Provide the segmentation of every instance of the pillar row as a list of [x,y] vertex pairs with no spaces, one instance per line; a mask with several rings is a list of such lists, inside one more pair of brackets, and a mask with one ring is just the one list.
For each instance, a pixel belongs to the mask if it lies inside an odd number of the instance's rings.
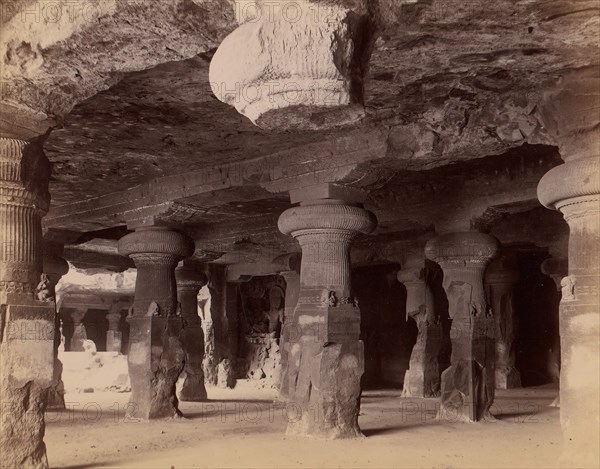
[[428,271],[424,266],[424,259],[420,262],[408,265],[397,273],[397,280],[404,284],[407,292],[406,307],[406,315],[415,321],[418,333],[416,342],[412,350],[408,369],[405,375],[403,393],[403,397],[433,397],[439,395],[440,387],[440,379],[438,357],[442,341],[442,328],[440,320],[435,314],[434,297],[430,287],[427,282]]
[[288,422],[287,434],[298,434],[329,438],[349,438],[361,435],[358,423],[361,390],[360,382],[364,369],[363,343],[359,340],[360,330],[360,311],[353,297],[351,286],[349,249],[352,241],[358,234],[371,232],[376,226],[375,216],[362,208],[335,199],[303,200],[299,206],[286,210],[279,219],[279,228],[282,233],[292,235],[300,244],[302,252],[299,299],[287,332],[288,344],[288,368],[285,386],[288,390],[288,399],[302,409],[302,416]]
[[496,256],[499,248],[497,240],[489,235],[476,232],[447,233],[429,241],[425,249],[426,256],[440,265],[444,273],[443,285],[448,298],[450,316],[452,323],[450,332],[452,345],[451,366],[442,373],[441,384],[441,404],[438,418],[444,419],[446,415],[467,421],[479,421],[489,415],[489,410],[494,398],[494,363],[495,351],[494,322],[492,311],[487,302],[484,287],[484,272],[491,259]]
[[198,272],[191,267],[183,265],[175,270],[177,289],[177,293],[184,325],[183,336],[183,343],[186,356],[185,367],[181,375],[184,380],[179,397],[180,401],[206,401],[207,395],[204,380],[203,362],[205,345],[203,329],[198,311],[198,294],[200,289],[208,283],[208,277],[203,273]]
[[175,389],[177,379],[184,367],[185,357],[182,341],[183,320],[177,314],[177,297],[175,269],[179,260],[191,256],[194,251],[194,243],[188,237],[164,227],[142,227],[122,238],[118,245],[119,254],[132,257],[137,269],[133,313],[128,319],[130,326],[130,342],[128,358],[128,364],[132,390],[128,412],[130,417],[148,419],[172,417],[180,414]]
[[43,439],[45,429],[44,416],[49,388],[54,384],[55,303],[49,287],[48,278],[41,279],[43,255],[41,219],[47,211],[49,204],[48,183],[50,175],[50,164],[39,144],[11,138],[0,137],[0,368],[0,395],[2,411],[0,422],[0,449],[3,467],[19,468],[24,467],[46,468],[48,464]]
[[508,257],[501,257],[493,261],[488,267],[485,274],[485,284],[488,300],[494,316],[496,332],[495,353],[495,383],[496,389],[507,389],[521,387],[520,374],[515,366],[516,360],[516,353],[515,344],[518,327],[514,311],[513,298],[513,288],[519,277],[519,273],[515,269]]

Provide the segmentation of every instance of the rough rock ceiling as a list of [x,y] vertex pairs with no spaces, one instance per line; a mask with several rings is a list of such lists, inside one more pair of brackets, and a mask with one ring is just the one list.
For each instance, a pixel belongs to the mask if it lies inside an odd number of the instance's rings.
[[[394,218],[388,207],[379,207],[386,198],[401,206],[406,200],[402,179],[406,174],[495,155],[508,160],[517,150],[520,158],[545,161],[540,167],[558,164],[556,150],[548,146],[522,146],[526,144],[552,145],[538,119],[538,104],[543,93],[566,71],[598,65],[599,5],[595,0],[520,1],[382,0],[371,3],[378,29],[364,86],[367,118],[356,126],[325,131],[281,132],[260,130],[212,95],[208,81],[208,66],[214,50],[235,25],[232,2],[225,0],[176,0],[104,2],[92,21],[74,21],[59,29],[25,31],[11,20],[3,33],[3,79],[24,105],[60,123],[44,144],[54,169],[50,190],[54,201],[46,225],[55,230],[86,232],[124,226],[124,202],[139,211],[158,212],[166,222],[181,225],[198,239],[225,226],[266,213],[273,219],[285,207],[289,179],[272,174],[291,165],[303,166],[303,177],[311,171],[333,171],[332,178],[367,189],[385,232],[403,232],[428,225],[419,211],[441,211],[427,195],[427,185],[410,184],[413,199],[429,200],[410,216]],[[201,174],[227,171],[228,182],[236,164],[256,163],[251,176],[243,175],[239,184],[203,184]],[[505,197],[489,197],[477,210],[505,203]],[[529,180],[521,198],[529,202],[536,180]]]

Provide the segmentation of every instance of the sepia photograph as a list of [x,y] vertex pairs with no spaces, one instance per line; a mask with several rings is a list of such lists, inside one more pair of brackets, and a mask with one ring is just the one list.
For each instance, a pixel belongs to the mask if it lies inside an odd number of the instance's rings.
[[0,469],[600,469],[600,0],[0,0]]

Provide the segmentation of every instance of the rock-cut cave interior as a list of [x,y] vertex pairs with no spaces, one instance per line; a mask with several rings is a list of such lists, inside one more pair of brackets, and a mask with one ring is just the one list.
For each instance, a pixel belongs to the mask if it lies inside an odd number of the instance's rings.
[[593,0],[1,0],[0,37],[0,468],[93,468],[600,468],[600,2]]

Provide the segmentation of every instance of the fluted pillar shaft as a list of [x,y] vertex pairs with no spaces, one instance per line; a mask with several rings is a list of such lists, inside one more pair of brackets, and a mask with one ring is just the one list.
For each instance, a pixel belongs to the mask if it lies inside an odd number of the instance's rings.
[[28,467],[47,468],[46,450],[43,440],[45,426],[44,421],[48,392],[54,381],[54,353],[55,305],[47,276],[41,279],[43,254],[41,218],[47,212],[49,203],[48,184],[50,173],[50,164],[39,144],[0,136],[0,332],[0,396],[2,411],[0,422],[0,452],[3,466],[14,468]]
[[398,281],[404,284],[407,292],[406,307],[406,314],[416,322],[418,333],[416,342],[412,350],[408,369],[405,374],[403,392],[403,397],[431,397],[439,395],[440,385],[438,358],[442,340],[442,328],[440,320],[435,313],[434,296],[427,282],[428,271],[421,260],[421,265],[411,265],[398,272],[397,277]]
[[302,409],[302,415],[288,422],[288,434],[299,434],[329,438],[349,438],[359,436],[358,417],[360,405],[360,381],[364,368],[363,343],[359,340],[360,328],[360,312],[352,297],[349,250],[351,241],[360,233],[371,233],[377,223],[373,214],[359,207],[350,205],[334,198],[302,202],[300,206],[289,209],[282,214],[279,220],[279,230],[297,239],[302,249],[299,299],[287,332],[290,336],[287,379],[288,399]]
[[495,260],[488,266],[485,276],[485,284],[488,300],[492,310],[495,321],[496,334],[495,351],[495,383],[496,389],[507,389],[521,387],[520,374],[515,366],[516,358],[515,342],[517,331],[517,319],[514,314],[513,299],[513,290],[519,276],[518,272],[514,270],[507,257],[502,257]]
[[184,379],[179,397],[180,401],[205,401],[207,397],[204,379],[203,363],[205,342],[201,321],[198,312],[198,294],[200,289],[208,283],[207,275],[196,271],[192,268],[185,265],[176,269],[177,293],[184,325],[183,336],[183,343],[186,356],[185,367],[181,375]]
[[191,256],[194,250],[193,241],[181,234],[164,227],[143,227],[120,239],[118,247],[120,254],[131,256],[138,270],[136,280],[133,315],[128,318],[130,326],[130,342],[128,358],[128,364],[132,390],[128,412],[131,417],[146,419],[164,418],[179,415],[178,402],[175,392],[175,383],[184,366],[185,358],[182,341],[183,320],[177,315],[177,296],[175,274],[175,267],[180,259]]
[[452,344],[451,366],[443,372],[441,386],[441,405],[438,417],[442,419],[447,415],[454,419],[462,419],[466,421],[478,421],[487,416],[494,397],[494,361],[495,353],[494,320],[486,298],[483,281],[485,268],[498,251],[498,241],[492,237],[478,232],[463,232],[443,235],[428,242],[425,249],[426,256],[440,265],[444,273],[443,286],[448,297],[449,313],[452,323],[450,332]]
[[596,154],[588,157],[571,160],[560,166],[554,168],[543,177],[538,186],[538,196],[542,204],[561,211],[570,228],[568,256],[568,275],[561,280],[562,297],[560,307],[561,370],[560,381],[560,408],[565,460],[577,462],[582,467],[593,467],[600,459],[599,434],[600,394],[600,188],[600,156]]

